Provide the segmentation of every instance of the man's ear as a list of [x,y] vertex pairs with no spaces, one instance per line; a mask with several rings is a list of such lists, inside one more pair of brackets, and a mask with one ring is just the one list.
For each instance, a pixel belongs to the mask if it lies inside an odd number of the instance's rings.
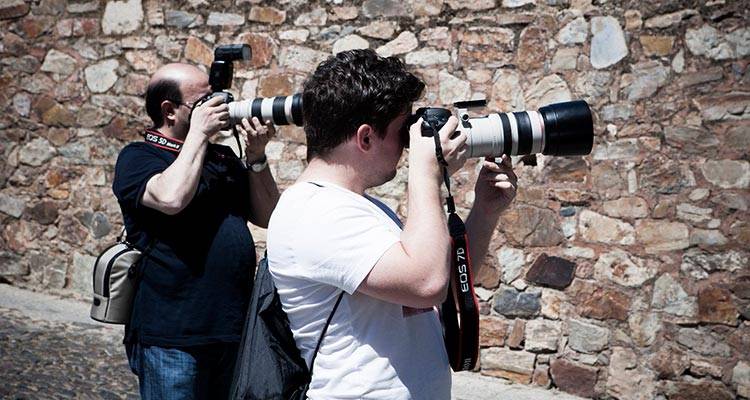
[[372,143],[375,135],[375,131],[373,127],[367,124],[362,124],[364,125],[360,125],[354,137],[357,147],[360,151],[365,152],[369,151],[372,147]]
[[176,122],[177,117],[176,116],[177,106],[173,102],[168,100],[164,100],[160,105],[162,114],[164,120],[164,124],[168,126],[174,126]]

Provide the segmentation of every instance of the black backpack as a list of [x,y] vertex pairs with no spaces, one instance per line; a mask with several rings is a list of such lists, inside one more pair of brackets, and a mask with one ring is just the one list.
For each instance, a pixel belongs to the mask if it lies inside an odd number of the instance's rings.
[[309,370],[296,345],[286,313],[283,311],[280,299],[268,268],[267,257],[264,256],[259,263],[241,340],[230,393],[230,399],[239,400],[292,399],[305,399],[316,355],[332,318],[343,296],[343,291],[339,296],[331,313],[328,318],[318,341]]

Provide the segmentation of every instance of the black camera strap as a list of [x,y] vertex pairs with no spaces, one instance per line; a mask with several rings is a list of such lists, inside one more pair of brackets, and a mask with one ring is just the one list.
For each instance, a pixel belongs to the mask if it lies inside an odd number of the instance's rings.
[[181,149],[184,143],[184,142],[179,140],[168,137],[162,134],[154,129],[146,129],[143,136],[144,136],[145,141],[156,147],[173,152],[178,153]]
[[438,130],[432,120],[427,121],[434,132],[433,137],[435,141],[436,156],[442,170],[443,178],[448,194],[446,198],[448,217],[448,226],[452,241],[451,266],[448,295],[441,308],[441,315],[444,332],[444,341],[451,366],[454,371],[473,370],[478,359],[479,347],[479,308],[473,285],[473,273],[465,224],[456,212],[454,200],[450,188],[450,180],[447,168],[447,162],[443,157]]

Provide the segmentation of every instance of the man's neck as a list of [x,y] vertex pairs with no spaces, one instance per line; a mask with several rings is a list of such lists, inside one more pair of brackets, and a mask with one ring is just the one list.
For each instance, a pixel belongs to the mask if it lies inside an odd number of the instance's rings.
[[297,180],[297,182],[313,182],[322,181],[332,183],[358,194],[363,195],[365,190],[369,187],[361,173],[355,165],[344,163],[336,163],[315,156],[309,163],[307,167]]
[[185,141],[186,136],[187,136],[186,132],[182,133],[172,127],[165,125],[155,129],[164,136],[181,141]]

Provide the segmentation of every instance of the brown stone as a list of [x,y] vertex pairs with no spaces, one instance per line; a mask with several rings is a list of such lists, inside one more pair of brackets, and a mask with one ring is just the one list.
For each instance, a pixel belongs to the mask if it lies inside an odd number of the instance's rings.
[[592,165],[591,173],[592,189],[602,197],[607,199],[620,197],[621,192],[625,189],[627,184],[616,168],[609,162],[597,162]]
[[519,69],[523,71],[527,71],[541,68],[547,58],[547,43],[549,39],[548,31],[541,27],[533,26],[529,26],[521,32],[518,49],[516,53],[516,63]]
[[523,351],[516,351],[505,348],[500,348],[495,347],[487,349],[481,349],[481,374],[486,375],[505,378],[517,383],[526,384],[530,383],[534,370],[534,366],[536,357],[535,354]]
[[507,322],[499,318],[491,316],[481,316],[480,318],[479,343],[481,347],[503,347],[508,328]]
[[145,94],[148,83],[150,78],[148,76],[132,73],[121,78],[122,82],[122,89],[123,93],[132,95],[141,96]]
[[101,130],[106,136],[116,138],[122,140],[130,140],[135,138],[134,130],[129,124],[128,119],[118,116],[117,116],[106,126]]
[[113,113],[105,108],[101,108],[86,104],[79,109],[77,117],[77,124],[83,127],[91,128],[103,125],[109,123],[113,117]]
[[133,50],[125,53],[126,60],[127,60],[130,67],[134,70],[141,71],[145,73],[154,73],[161,63],[158,57],[156,51],[148,50]]
[[55,106],[58,103],[50,96],[46,94],[37,97],[32,104],[32,109],[40,119],[44,114],[46,112]]
[[59,227],[58,238],[71,244],[79,245],[87,239],[88,235],[88,229],[84,226],[75,218],[71,216],[67,216],[63,215],[60,220]]
[[639,189],[646,190],[662,194],[673,194],[678,193],[687,187],[695,186],[695,179],[693,174],[690,169],[686,166],[681,165],[676,162],[659,158],[655,158],[650,160],[646,160],[639,169],[640,174],[639,179]]
[[517,204],[509,209],[503,216],[500,224],[507,235],[518,244],[526,246],[555,246],[562,242],[564,238],[555,212],[551,210],[525,205]]
[[34,205],[34,206],[27,209],[27,214],[33,219],[40,223],[40,224],[47,225],[52,223],[56,220],[59,213],[60,205],[59,203],[54,201],[48,200],[42,200]]
[[660,349],[651,360],[651,365],[653,369],[658,375],[658,379],[674,379],[682,375],[690,366],[690,359],[686,353],[673,346]]
[[551,380],[549,374],[549,365],[537,365],[533,375],[532,380],[533,384],[545,388],[549,388],[551,385]]
[[74,113],[61,104],[56,104],[42,114],[42,122],[46,125],[51,125],[64,126],[69,127],[74,125],[76,121],[76,117]]
[[478,285],[488,289],[493,289],[497,288],[500,282],[501,276],[500,272],[493,264],[489,263],[485,263],[484,267],[479,270],[479,273],[474,276],[474,281],[475,285]]
[[355,6],[340,6],[338,7],[333,7],[332,9],[333,13],[332,18],[334,20],[351,20],[356,19],[359,14],[359,9]]
[[670,54],[674,43],[675,37],[673,36],[649,36],[640,36],[640,41],[647,56],[666,56]]
[[689,231],[687,225],[679,222],[673,222],[653,220],[639,220],[636,224],[636,232],[637,242],[644,245],[649,253],[674,250],[680,250],[689,247]]
[[273,7],[269,7],[253,6],[251,9],[248,17],[250,21],[253,21],[265,23],[273,25],[280,25],[285,21],[286,17],[286,12]]
[[514,34],[512,30],[505,28],[469,28],[460,37],[460,45],[458,50],[460,62],[471,64],[469,63],[474,62],[498,66],[505,65],[511,62],[513,56],[514,42]]
[[729,233],[733,240],[742,245],[746,248],[750,245],[750,225],[745,221],[739,220],[734,222],[730,227]]
[[11,0],[3,2],[0,6],[0,20],[11,19],[21,17],[25,15],[29,12],[30,8],[28,3],[23,0]]
[[701,322],[723,324],[733,326],[737,326],[738,311],[736,306],[733,301],[731,293],[728,289],[713,286],[702,288],[698,293],[698,317]]
[[730,286],[733,292],[738,298],[745,299],[750,299],[750,275],[745,275],[733,280]]
[[273,58],[277,53],[276,45],[270,35],[263,33],[244,33],[238,38],[239,42],[250,45],[252,49],[252,57],[249,64],[254,68],[268,66]]
[[703,70],[692,72],[682,74],[678,81],[681,87],[687,87],[699,85],[710,82],[722,80],[724,75],[722,67],[718,66]]
[[700,380],[702,381],[682,382],[675,382],[669,381],[665,386],[664,391],[668,400],[730,400],[735,397],[728,391],[724,385],[719,382],[708,380]]
[[508,337],[507,343],[509,348],[516,349],[523,349],[523,344],[525,337],[525,333],[526,321],[517,318],[514,322],[512,329]]
[[576,264],[560,257],[548,256],[543,252],[534,262],[529,270],[526,274],[526,280],[531,283],[542,286],[545,286],[561,290],[565,289],[572,281],[575,274]]
[[200,64],[206,66],[210,66],[213,60],[213,51],[199,39],[191,35],[187,40],[184,51],[184,55],[187,61],[197,64]]
[[47,172],[45,176],[46,186],[49,188],[57,187],[61,185],[69,182],[76,177],[73,172],[66,168],[52,167]]
[[294,77],[290,74],[281,73],[279,74],[268,75],[261,78],[257,92],[259,96],[265,97],[282,96],[293,94],[294,86]]
[[55,21],[52,17],[43,17],[27,16],[20,21],[19,25],[26,38],[30,39],[34,39],[49,31],[54,27]]
[[4,226],[2,233],[2,237],[8,249],[20,254],[24,254],[29,249],[38,247],[37,243],[40,238],[44,228],[34,221],[20,220],[14,220]]
[[594,397],[597,378],[597,369],[575,364],[572,362],[562,359],[556,359],[551,361],[551,366],[550,370],[553,381],[560,390],[579,396],[589,398]]
[[46,133],[46,138],[54,145],[59,147],[67,143],[74,134],[71,129],[61,128],[50,128]]
[[544,172],[545,176],[551,181],[562,183],[565,182],[586,183],[588,180],[589,168],[585,160],[581,157],[553,157],[545,160]]
[[622,321],[626,321],[628,317],[628,312],[630,305],[630,297],[623,293],[612,289],[602,288],[598,288],[591,286],[592,291],[585,294],[579,293],[577,297],[582,300],[579,306],[579,311],[582,316],[601,320],[612,319]]

